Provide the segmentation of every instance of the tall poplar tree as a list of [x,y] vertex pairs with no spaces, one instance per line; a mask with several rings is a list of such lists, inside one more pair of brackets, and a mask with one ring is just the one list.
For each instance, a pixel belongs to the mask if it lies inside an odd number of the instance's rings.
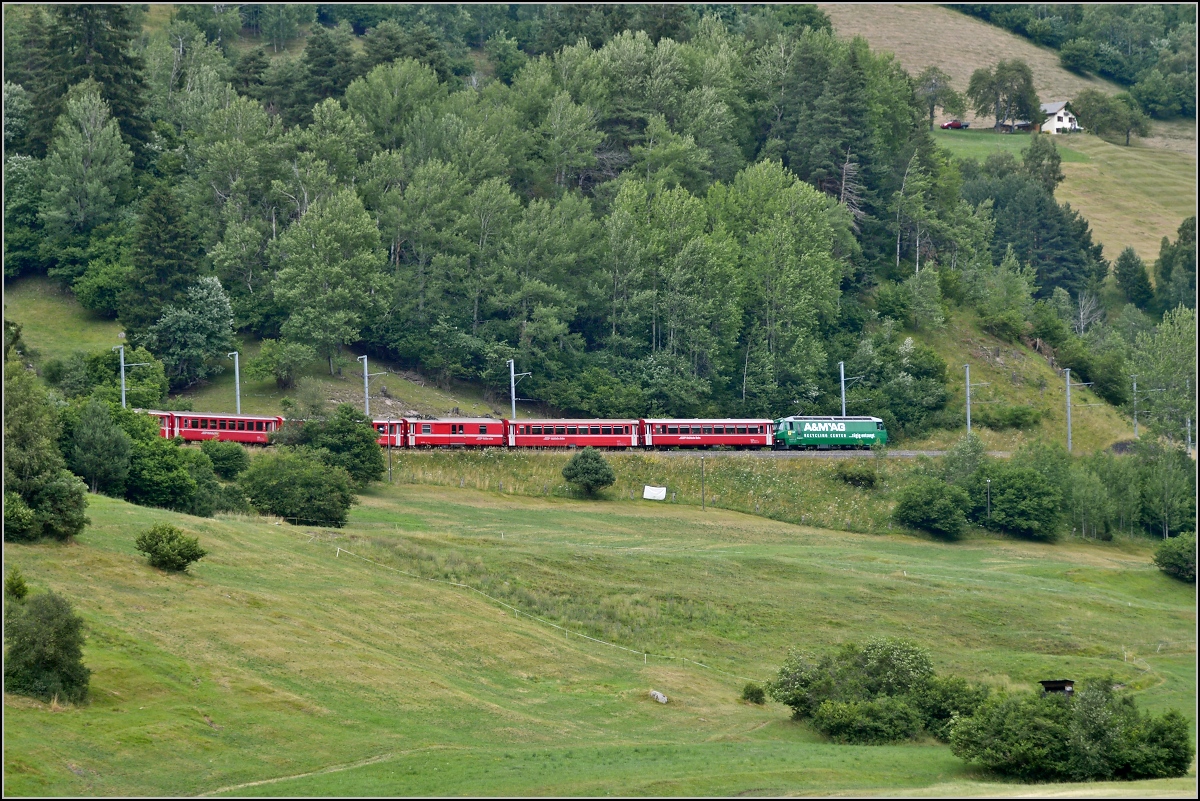
[[130,175],[131,159],[130,150],[122,140],[116,123],[111,117],[98,85],[92,80],[72,89],[56,128],[56,134],[46,159],[41,218],[46,234],[59,245],[75,236],[86,236],[97,226],[112,219],[117,211],[117,195]]
[[345,189],[312,205],[304,216],[272,243],[272,256],[277,272],[273,287],[275,297],[289,315],[281,330],[289,338],[311,343],[327,358],[331,375],[334,371],[334,359],[343,346],[359,339],[377,292],[383,294],[385,278],[381,272],[387,258],[380,246],[378,229],[353,190]]

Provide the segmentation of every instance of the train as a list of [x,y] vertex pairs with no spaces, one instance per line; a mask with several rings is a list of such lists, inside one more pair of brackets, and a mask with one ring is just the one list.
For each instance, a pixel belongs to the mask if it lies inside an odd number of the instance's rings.
[[[881,418],[866,416],[794,416],[777,419],[678,419],[670,418],[630,419],[538,419],[516,420],[490,418],[376,419],[372,421],[381,447],[410,449],[431,448],[567,448],[594,447],[604,449],[709,449],[713,448],[797,450],[828,449],[858,449],[887,444],[888,434]],[[269,444],[271,434],[287,422],[284,417],[145,410],[159,419],[160,436],[188,441],[222,440],[253,444]]]

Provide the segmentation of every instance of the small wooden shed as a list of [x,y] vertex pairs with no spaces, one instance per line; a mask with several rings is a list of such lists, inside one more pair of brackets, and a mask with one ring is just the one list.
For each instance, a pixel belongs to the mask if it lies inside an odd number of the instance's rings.
[[1073,690],[1074,680],[1060,679],[1058,680],[1044,680],[1039,682],[1043,687],[1045,693],[1058,692],[1063,693],[1069,697],[1073,695],[1074,689]]

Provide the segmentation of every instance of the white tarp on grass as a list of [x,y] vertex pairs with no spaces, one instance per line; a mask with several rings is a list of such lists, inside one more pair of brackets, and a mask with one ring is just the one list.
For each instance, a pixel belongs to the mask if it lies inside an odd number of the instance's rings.
[[666,487],[656,487],[647,485],[644,486],[643,499],[652,500],[665,500],[666,496]]

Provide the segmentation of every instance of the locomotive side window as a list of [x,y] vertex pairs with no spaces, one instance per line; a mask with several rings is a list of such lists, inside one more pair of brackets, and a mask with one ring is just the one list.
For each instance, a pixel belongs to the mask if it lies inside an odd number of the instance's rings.
[[877,422],[876,425],[877,430],[883,430],[882,422]]
[[601,426],[602,434],[607,435],[612,435],[612,426],[610,425]]

